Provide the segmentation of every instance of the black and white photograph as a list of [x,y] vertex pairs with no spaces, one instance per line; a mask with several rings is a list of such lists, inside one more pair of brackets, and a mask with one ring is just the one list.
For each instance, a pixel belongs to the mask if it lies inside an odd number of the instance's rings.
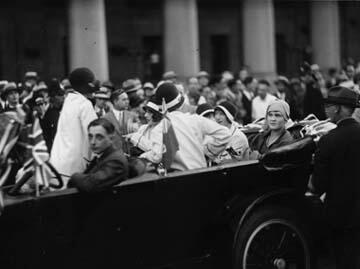
[[360,269],[360,0],[0,0],[0,269],[7,269],[264,269]]

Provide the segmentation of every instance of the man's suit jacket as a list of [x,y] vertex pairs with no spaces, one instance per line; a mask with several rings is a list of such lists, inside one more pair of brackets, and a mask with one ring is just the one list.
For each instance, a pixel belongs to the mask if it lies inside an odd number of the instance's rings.
[[118,149],[122,149],[125,153],[129,153],[129,149],[130,145],[129,143],[125,141],[123,135],[131,133],[137,131],[138,127],[137,123],[135,121],[135,116],[132,112],[128,111],[122,111],[122,119],[119,121],[112,110],[111,110],[102,117],[110,121],[115,127],[114,146]]
[[58,121],[59,119],[60,114],[59,110],[50,105],[50,106],[45,113],[43,118],[40,119],[40,124],[43,131],[44,138],[49,152],[51,151],[52,145],[56,134]]
[[359,172],[360,156],[359,152],[360,146],[360,124],[350,117],[339,122],[337,127],[321,138],[319,142],[318,149],[315,154],[315,159],[312,183],[316,192],[320,194],[326,191],[325,206],[325,210],[329,225],[333,228],[360,228],[360,187]]
[[246,114],[243,119],[243,123],[244,125],[252,122],[252,100],[249,100],[245,94],[243,94],[242,98],[243,108],[245,109],[246,113]]
[[75,187],[82,191],[90,192],[105,188],[110,187],[123,181],[128,178],[128,163],[126,158],[121,150],[118,150],[111,146],[97,159],[93,159],[83,173],[76,173],[72,175],[68,183],[68,187]]

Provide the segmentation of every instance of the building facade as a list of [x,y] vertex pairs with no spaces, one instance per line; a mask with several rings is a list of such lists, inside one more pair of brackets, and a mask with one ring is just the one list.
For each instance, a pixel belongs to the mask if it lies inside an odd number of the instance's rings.
[[110,79],[117,83],[127,78],[136,76],[142,79],[159,79],[164,70],[175,70],[182,79],[196,74],[200,69],[214,74],[225,70],[236,72],[244,65],[249,66],[254,74],[263,77],[272,77],[277,74],[296,75],[299,65],[305,60],[314,63],[318,63],[324,71],[331,67],[339,67],[349,58],[360,61],[360,1],[346,1],[324,0],[311,1],[271,0],[31,0],[1,0],[0,8],[0,79],[20,80],[25,71],[31,69],[37,71],[44,78],[56,77],[61,78],[66,76],[71,69],[81,66],[89,66],[100,80]]

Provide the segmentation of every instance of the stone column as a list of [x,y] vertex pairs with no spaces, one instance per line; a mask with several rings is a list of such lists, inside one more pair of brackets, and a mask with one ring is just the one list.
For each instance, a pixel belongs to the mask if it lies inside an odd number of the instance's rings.
[[197,5],[196,0],[164,0],[164,26],[165,30],[164,34],[165,68],[166,71],[172,70],[176,72],[181,80],[186,77],[195,75],[199,70],[199,46],[198,23]]
[[273,0],[243,0],[243,44],[244,49],[243,53],[244,57],[244,63],[250,67],[254,76],[266,78],[273,78],[276,73],[275,37],[274,14]]
[[69,44],[70,70],[79,67],[88,67],[93,71],[97,79],[102,80],[109,80],[108,55],[105,12],[104,0],[69,0]]
[[318,63],[322,71],[332,67],[339,67],[341,63],[340,60],[340,44],[339,21],[339,13],[337,0],[318,0],[316,1],[311,1],[311,33],[313,52],[313,63]]

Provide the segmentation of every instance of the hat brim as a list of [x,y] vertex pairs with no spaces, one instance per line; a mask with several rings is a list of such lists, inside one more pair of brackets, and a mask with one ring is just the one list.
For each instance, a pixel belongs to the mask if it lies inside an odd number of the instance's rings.
[[354,108],[359,108],[360,106],[360,105],[359,101],[351,100],[350,100],[347,98],[336,97],[328,96],[328,97],[324,99],[324,102],[328,104],[341,105],[348,106]]
[[219,110],[223,112],[227,118],[231,123],[234,122],[234,118],[231,114],[224,106],[219,105],[217,106],[216,106],[214,110],[218,109]]

